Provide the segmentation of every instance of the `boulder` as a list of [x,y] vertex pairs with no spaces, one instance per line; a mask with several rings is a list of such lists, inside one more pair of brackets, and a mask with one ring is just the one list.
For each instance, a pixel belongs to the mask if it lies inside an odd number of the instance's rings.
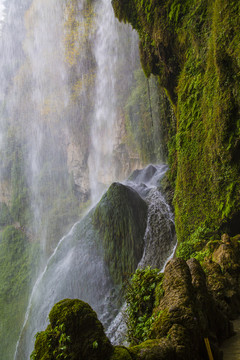
[[134,272],[142,256],[144,248],[144,237],[147,221],[147,205],[137,192],[131,188],[120,183],[113,183],[104,195],[95,209],[93,215],[93,223],[95,228],[98,232],[103,245],[104,259],[109,269],[110,273],[115,285],[121,285],[125,275]]
[[55,304],[49,315],[50,323],[46,330],[39,333],[36,335],[35,349],[31,357],[36,360],[53,360],[57,359],[86,360],[96,360],[109,359],[113,352],[113,347],[104,332],[103,327],[98,319],[96,314],[88,304],[80,300],[65,299]]

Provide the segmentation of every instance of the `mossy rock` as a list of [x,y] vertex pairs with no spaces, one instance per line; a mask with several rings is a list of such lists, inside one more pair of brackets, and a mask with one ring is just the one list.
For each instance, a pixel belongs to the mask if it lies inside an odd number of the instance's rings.
[[104,249],[104,259],[109,268],[114,283],[118,285],[122,283],[125,275],[134,272],[142,256],[144,247],[144,237],[147,221],[147,206],[144,200],[131,188],[120,183],[113,183],[103,197],[97,206],[93,214],[93,221],[94,227],[98,230]]
[[174,347],[168,338],[161,338],[163,339],[155,340],[157,339],[152,340],[148,340],[144,342],[139,345],[129,348],[129,350],[132,355],[134,359],[143,360],[176,360],[176,353]]
[[63,359],[80,360],[96,360],[109,359],[113,352],[113,347],[104,332],[103,327],[98,319],[96,314],[88,304],[78,299],[66,299],[56,303],[49,315],[50,324],[45,331],[39,333],[36,337],[35,348],[31,358],[37,360],[53,360],[61,358]]
[[114,352],[111,357],[110,360],[132,360],[132,358],[128,349],[122,346],[115,346],[114,348]]

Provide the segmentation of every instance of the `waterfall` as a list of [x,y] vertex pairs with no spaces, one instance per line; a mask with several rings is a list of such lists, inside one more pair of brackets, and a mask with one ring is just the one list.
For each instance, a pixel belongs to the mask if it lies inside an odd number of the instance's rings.
[[[159,186],[160,181],[163,177],[167,170],[167,165],[149,165],[142,170],[135,171],[128,180],[124,182],[128,186],[130,186],[134,189],[145,199],[148,204],[148,211],[147,224],[144,238],[145,246],[142,258],[138,265],[138,268],[143,268],[147,266],[158,269],[163,272],[167,262],[174,254],[176,249],[177,241],[175,232],[174,217],[172,210],[166,201]],[[111,339],[112,343],[116,345],[124,343],[126,340],[127,327],[126,322],[126,303],[124,303],[118,314],[112,321],[107,330],[107,336]]]
[[33,349],[34,341],[34,333],[45,328],[47,324],[47,317],[50,310],[55,303],[65,298],[79,298],[91,304],[103,322],[105,316],[105,325],[107,324],[106,313],[106,307],[110,306],[111,293],[114,290],[106,267],[102,258],[96,248],[96,242],[97,234],[94,230],[91,224],[91,211],[86,217],[74,225],[69,234],[62,238],[54,252],[50,258],[44,270],[40,275],[33,289],[30,299],[21,335],[16,348],[15,359],[28,359]]
[[[4,19],[4,11],[5,7],[3,2],[1,0],[0,2],[0,21],[1,23]],[[1,24],[0,27],[1,29]]]
[[[134,84],[134,70],[141,71],[138,53],[138,36],[129,26],[118,23],[114,16],[110,0],[93,1],[81,0],[67,0],[63,3],[58,0],[5,0],[5,16],[0,35],[1,64],[0,83],[0,213],[4,208],[7,215],[1,224],[0,247],[2,243],[2,235],[9,226],[22,247],[14,252],[9,267],[12,271],[10,275],[4,273],[3,296],[9,282],[16,286],[5,302],[0,289],[0,304],[4,305],[0,321],[0,346],[5,360],[12,360],[15,350],[15,360],[25,360],[30,356],[34,343],[34,334],[46,328],[48,312],[56,302],[66,297],[82,299],[89,303],[97,313],[106,330],[110,329],[119,310],[120,296],[104,260],[98,232],[93,226],[92,215],[97,202],[112,181],[119,181],[135,190],[148,204],[148,220],[145,238],[145,250],[141,265],[161,266],[170,253],[174,242],[172,214],[158,188],[158,182],[166,170],[166,166],[152,165],[143,170],[135,171],[130,180],[122,180],[141,164],[137,151],[128,148],[126,141],[126,120],[124,112],[125,106]],[[21,254],[21,276],[17,277],[20,269],[15,267],[15,253]],[[156,260],[150,252],[158,247],[162,250]],[[143,109],[142,104],[134,103],[134,108]],[[164,237],[156,236],[164,228]],[[3,5],[0,1],[0,20]],[[162,245],[165,237],[168,244]]]
[[118,26],[116,19],[114,17],[111,2],[107,0],[103,0],[97,4],[96,13],[96,24],[97,28],[96,37],[94,43],[94,53],[96,60],[96,81],[94,115],[94,121],[92,122],[91,135],[92,146],[89,159],[89,166],[92,201],[93,203],[98,200],[103,190],[102,188],[103,184],[109,184],[113,181],[115,173],[115,166],[113,156],[116,132],[116,85],[116,74],[118,59],[120,56]]
[[[29,357],[33,349],[34,341],[33,335],[38,331],[45,329],[48,323],[47,316],[54,304],[64,298],[79,298],[89,303],[97,313],[109,336],[113,343],[121,341],[121,330],[123,322],[119,307],[118,300],[119,295],[112,281],[107,267],[103,259],[102,248],[97,247],[99,234],[92,224],[92,218],[93,208],[83,219],[76,223],[69,233],[61,239],[53,254],[50,258],[44,270],[38,279],[33,289],[20,338],[17,345],[15,356],[15,360],[21,360]],[[157,186],[166,171],[166,165],[151,165],[135,174],[123,184],[135,190],[149,203],[148,222],[145,237],[146,244],[144,254],[139,266],[162,266],[173,250],[175,245],[173,215],[159,191]],[[156,218],[152,222],[153,210],[157,207],[161,211],[154,214],[158,219],[156,228]],[[154,236],[155,229],[161,233],[161,227],[165,237]],[[156,254],[150,251],[152,246]],[[160,252],[155,251],[159,245]]]

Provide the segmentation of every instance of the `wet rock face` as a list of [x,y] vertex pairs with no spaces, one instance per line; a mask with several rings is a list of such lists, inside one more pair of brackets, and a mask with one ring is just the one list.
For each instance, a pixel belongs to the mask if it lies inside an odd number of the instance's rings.
[[133,171],[132,176],[131,174],[130,179],[134,181],[135,180],[138,178],[139,178],[139,183],[140,181],[144,183],[148,182],[152,177],[153,177],[157,170],[155,166],[151,164],[145,168],[144,172],[140,170],[137,169]]
[[93,216],[93,222],[94,226],[98,231],[103,244],[104,254],[104,259],[108,266],[112,279],[117,286],[122,283],[124,274],[134,272],[142,256],[144,247],[144,235],[147,222],[147,205],[143,199],[139,196],[137,192],[129,187],[119,183],[113,183],[101,200],[95,210]]
[[113,348],[110,342],[104,332],[102,324],[99,321],[96,314],[88,304],[76,299],[75,300],[65,299],[56,304],[51,311],[49,315],[50,323],[46,330],[38,334],[36,338],[35,347],[33,358],[36,360],[57,359],[62,358],[74,360],[96,360],[109,359],[113,352]]

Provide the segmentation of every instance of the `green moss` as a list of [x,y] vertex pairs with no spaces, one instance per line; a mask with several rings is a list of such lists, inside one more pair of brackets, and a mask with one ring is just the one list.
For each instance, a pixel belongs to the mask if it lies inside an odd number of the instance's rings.
[[164,308],[166,309],[158,310],[154,315],[154,323],[153,321],[151,332],[152,330],[152,336],[155,338],[160,338],[167,335],[172,325],[170,319],[170,315],[168,309]]
[[113,183],[110,187],[97,206],[93,214],[93,223],[95,228],[99,233],[103,245],[104,253],[104,259],[109,268],[113,280],[115,284],[120,285],[127,274],[132,273],[136,268],[138,263],[142,257],[144,244],[143,240],[146,226],[147,212],[147,206],[143,199],[133,190],[119,183]]
[[129,348],[130,353],[131,353],[133,358],[135,359],[150,360],[167,360],[176,359],[176,352],[173,345],[170,342],[168,338],[163,338],[159,340],[148,340],[144,342],[139,345]]
[[168,99],[164,91],[160,86],[156,78],[152,76],[147,80],[142,70],[138,69],[134,74],[134,79],[131,91],[127,99],[125,107],[125,111],[127,134],[127,143],[135,153],[137,151],[143,163],[155,163],[160,161],[166,161],[168,152],[166,144],[170,136],[172,116]]
[[240,119],[239,109],[240,105],[239,83],[240,77],[240,59],[239,1],[215,0],[211,2],[204,0],[185,1],[171,0],[164,2],[151,1],[147,2],[132,0],[128,2],[113,0],[113,5],[116,14],[119,18],[130,22],[140,35],[140,50],[143,67],[147,75],[151,73],[158,76],[172,103],[177,120],[176,126],[173,130],[169,146],[171,180],[175,182],[175,205],[177,236],[180,242],[185,241],[199,228],[208,228],[217,233],[227,231],[233,235],[240,231],[236,220],[240,212]]
[[14,356],[15,346],[18,339],[25,313],[29,294],[28,291],[29,286],[33,280],[37,266],[38,248],[32,244],[30,244],[23,230],[14,228],[13,226],[8,226],[2,231],[0,239],[0,299],[1,317],[0,336],[1,350],[4,354],[4,359],[11,360]]
[[[177,227],[180,240],[192,233],[198,226],[223,227],[230,221],[234,214],[239,211],[237,203],[239,198],[239,166],[236,161],[230,162],[234,152],[230,150],[237,142],[239,110],[237,110],[237,98],[234,94],[235,81],[229,79],[237,76],[231,68],[232,59],[226,59],[227,48],[224,44],[228,37],[226,29],[222,29],[222,21],[229,18],[230,14],[234,17],[236,4],[229,6],[223,2],[220,8],[225,8],[224,13],[218,11],[220,3],[216,1],[211,9],[212,13],[211,28],[204,37],[208,36],[208,48],[204,49],[204,44],[201,44],[201,48],[198,52],[195,46],[188,53],[188,58],[184,65],[179,81],[179,89],[178,106],[179,110],[178,143],[177,149],[178,153],[178,171],[175,201],[177,218]],[[237,29],[232,28],[233,34],[235,31],[238,38]],[[235,136],[231,135],[234,130]],[[222,38],[223,42],[218,39]]]
[[64,299],[56,304],[51,311],[49,315],[50,323],[46,330],[37,334],[34,351],[31,356],[32,359],[37,360],[42,360],[69,359],[74,360],[83,359],[94,360],[109,359],[113,352],[113,348],[110,342],[104,333],[103,327],[97,318],[96,314],[87,303],[76,299]]
[[111,360],[131,360],[132,358],[127,348],[126,348],[122,346],[116,346],[115,345],[113,354],[110,359]]

